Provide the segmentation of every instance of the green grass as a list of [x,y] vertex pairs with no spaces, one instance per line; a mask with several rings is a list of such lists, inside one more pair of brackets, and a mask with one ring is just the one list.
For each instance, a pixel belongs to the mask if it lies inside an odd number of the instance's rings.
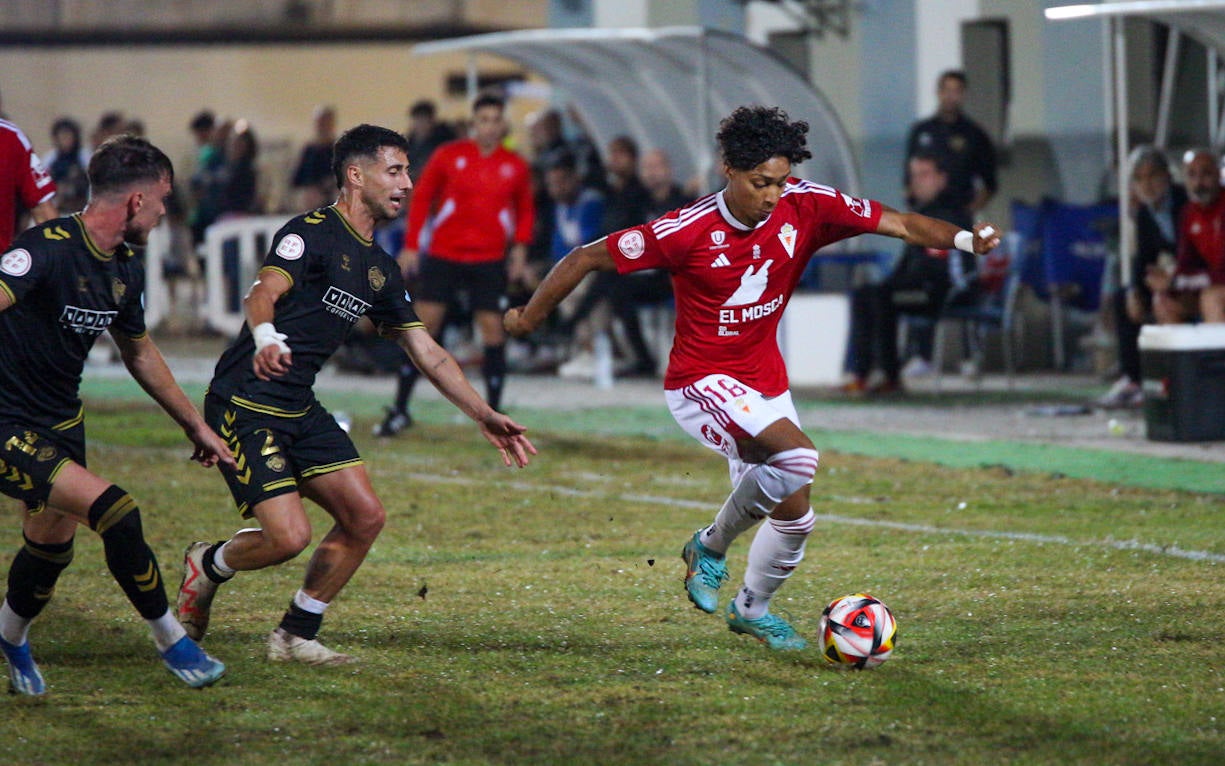
[[[389,524],[361,571],[329,611],[321,639],[362,659],[354,668],[286,667],[265,662],[262,642],[299,584],[305,559],[237,578],[220,591],[207,647],[230,666],[224,682],[203,692],[182,688],[157,662],[145,629],[107,574],[98,539],[81,533],[76,558],[31,636],[52,692],[44,700],[0,700],[0,762],[39,764],[189,763],[294,764],[438,763],[1217,764],[1225,750],[1225,676],[1217,640],[1225,607],[1225,545],[1219,496],[1121,486],[996,466],[954,466],[824,451],[812,499],[820,518],[803,566],[777,599],[811,639],[823,604],[839,595],[867,589],[893,608],[901,631],[894,658],[877,670],[859,673],[830,670],[814,651],[780,656],[693,609],[683,597],[679,548],[694,528],[708,521],[728,490],[723,462],[700,446],[658,431],[659,419],[638,410],[579,415],[556,430],[533,429],[541,455],[524,471],[505,470],[472,426],[454,426],[446,409],[423,407],[424,420],[403,439],[375,444],[368,436],[375,409],[347,399],[359,416],[353,432],[389,514]],[[181,549],[192,539],[222,539],[240,526],[219,476],[188,463],[186,442],[152,406],[108,399],[90,404],[91,467],[136,496],[167,581],[177,587]],[[732,549],[732,586],[742,573],[747,537]],[[9,551],[19,543],[16,513],[10,510]],[[1198,560],[1158,552],[1164,547],[1207,554]],[[327,517],[312,507],[317,540]]]

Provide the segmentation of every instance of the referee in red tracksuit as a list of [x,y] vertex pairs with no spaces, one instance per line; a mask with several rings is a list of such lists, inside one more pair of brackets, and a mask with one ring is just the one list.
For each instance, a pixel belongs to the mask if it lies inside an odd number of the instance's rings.
[[[529,164],[501,144],[508,130],[503,98],[486,94],[474,101],[470,137],[444,144],[432,155],[415,187],[409,211],[404,246],[397,259],[407,278],[417,277],[412,297],[415,311],[433,337],[439,339],[450,304],[470,308],[483,343],[482,374],[486,382],[488,404],[499,410],[506,370],[505,341],[500,315],[507,307],[507,285],[523,277],[535,217]],[[408,403],[420,372],[407,362],[401,369],[395,403],[374,433],[391,437],[412,424]]]

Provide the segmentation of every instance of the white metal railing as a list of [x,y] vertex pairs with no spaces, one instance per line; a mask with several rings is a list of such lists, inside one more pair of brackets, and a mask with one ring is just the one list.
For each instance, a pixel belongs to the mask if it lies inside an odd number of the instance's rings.
[[[205,253],[204,273],[205,281],[205,325],[229,336],[237,335],[245,321],[240,298],[252,282],[274,235],[287,221],[289,217],[283,216],[255,216],[229,219],[213,224],[206,230],[204,247]],[[231,243],[236,246],[237,268],[228,273],[225,262],[226,246]]]

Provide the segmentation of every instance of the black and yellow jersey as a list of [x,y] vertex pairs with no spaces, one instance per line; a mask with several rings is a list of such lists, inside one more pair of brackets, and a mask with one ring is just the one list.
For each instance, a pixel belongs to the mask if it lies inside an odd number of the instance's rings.
[[145,273],[143,263],[125,243],[110,252],[102,251],[90,238],[78,215],[48,221],[24,232],[0,258],[0,291],[15,303],[0,314],[0,420],[62,429],[71,426],[81,415],[79,387],[85,361],[98,336],[105,330],[138,339],[146,334],[143,300]]
[[254,343],[249,327],[245,323],[237,339],[224,351],[216,367],[209,391],[240,406],[273,414],[298,414],[309,408],[314,400],[312,389],[318,371],[344,341],[359,318],[367,315],[380,331],[386,333],[422,326],[412,307],[396,261],[377,244],[360,236],[333,205],[291,219],[275,236],[259,273],[274,271],[286,278],[291,286],[275,305],[273,323],[293,353],[290,372],[272,381],[260,381],[253,372]]

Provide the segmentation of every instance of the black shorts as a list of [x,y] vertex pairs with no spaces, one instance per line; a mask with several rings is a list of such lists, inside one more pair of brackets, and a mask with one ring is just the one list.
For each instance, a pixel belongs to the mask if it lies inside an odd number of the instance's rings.
[[237,462],[237,469],[220,467],[239,511],[244,518],[252,517],[254,507],[260,502],[280,495],[299,491],[299,483],[310,478],[346,468],[362,465],[362,460],[347,433],[343,431],[329,412],[317,402],[299,414],[270,414],[235,405],[216,395],[210,394],[205,398],[204,416],[207,423],[228,445]]
[[506,264],[504,260],[476,263],[460,263],[422,254],[417,288],[413,296],[416,300],[461,306],[473,311],[491,311],[501,313],[508,309]]
[[83,419],[78,418],[72,425],[62,430],[53,430],[12,423],[0,424],[0,493],[24,502],[30,512],[39,512],[45,507],[53,484],[64,465],[71,461],[85,467],[85,429]]

